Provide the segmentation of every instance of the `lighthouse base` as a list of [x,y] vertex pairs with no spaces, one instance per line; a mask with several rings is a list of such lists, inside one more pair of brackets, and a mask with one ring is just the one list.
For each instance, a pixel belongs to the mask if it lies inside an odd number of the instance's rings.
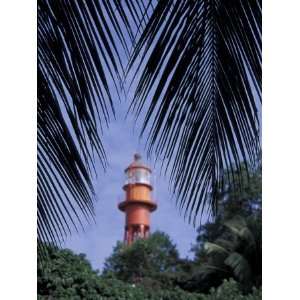
[[138,239],[144,239],[148,237],[150,233],[149,226],[141,224],[132,224],[134,225],[127,226],[125,227],[124,242],[128,245],[129,245]]

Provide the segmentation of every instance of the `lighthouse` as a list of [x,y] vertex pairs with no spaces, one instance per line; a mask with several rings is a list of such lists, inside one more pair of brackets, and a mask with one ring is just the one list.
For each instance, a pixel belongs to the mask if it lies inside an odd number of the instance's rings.
[[125,200],[118,205],[119,209],[124,212],[126,217],[125,222],[124,242],[129,245],[138,238],[148,238],[150,231],[150,213],[154,211],[157,207],[156,203],[152,199],[151,193],[153,189],[151,182],[151,174],[152,172],[150,168],[142,163],[140,154],[134,154],[134,160],[125,170],[125,183],[123,187],[125,194]]

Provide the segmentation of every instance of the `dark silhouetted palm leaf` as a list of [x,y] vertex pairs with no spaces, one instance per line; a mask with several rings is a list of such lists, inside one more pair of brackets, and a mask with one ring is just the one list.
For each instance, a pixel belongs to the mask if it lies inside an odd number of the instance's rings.
[[[159,1],[136,45],[129,64],[129,70],[135,70],[134,79],[138,81],[131,107],[138,118],[143,110],[147,114],[143,120],[142,134],[148,134],[148,155],[154,154],[162,159],[165,170],[170,170],[171,182],[181,210],[195,221],[207,209],[209,213],[216,211],[216,200],[217,182],[222,183],[223,169],[233,169],[243,161],[248,161],[248,167],[254,164],[260,151],[260,139],[259,118],[261,99],[261,0],[235,0],[231,1],[221,0],[167,0]],[[138,69],[133,68],[138,63]]]
[[[111,117],[114,113],[114,107],[111,92],[112,88],[120,91],[120,81],[123,76],[123,61],[129,54],[129,50],[135,38],[137,29],[133,24],[140,24],[145,16],[140,13],[145,7],[136,1],[105,0],[89,1],[57,0],[39,0],[37,5],[38,13],[38,117],[38,143],[37,147],[38,163],[38,240],[55,242],[63,240],[66,235],[71,232],[71,227],[82,223],[83,218],[89,220],[93,214],[93,187],[91,177],[95,170],[94,158],[98,157],[104,169],[107,163],[105,153],[101,139],[101,131],[105,129]],[[118,49],[117,44],[123,45]],[[125,55],[121,56],[120,49]]]

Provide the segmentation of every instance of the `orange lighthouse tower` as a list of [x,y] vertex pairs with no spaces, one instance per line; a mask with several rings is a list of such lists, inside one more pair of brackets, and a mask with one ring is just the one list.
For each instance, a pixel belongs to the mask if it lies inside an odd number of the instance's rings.
[[126,214],[124,241],[127,245],[129,245],[138,238],[147,238],[150,231],[150,213],[156,209],[157,207],[156,203],[152,200],[151,193],[153,188],[151,184],[151,169],[141,162],[141,157],[138,153],[134,155],[134,160],[125,170],[126,181],[123,187],[125,191],[125,200],[119,204],[118,208]]

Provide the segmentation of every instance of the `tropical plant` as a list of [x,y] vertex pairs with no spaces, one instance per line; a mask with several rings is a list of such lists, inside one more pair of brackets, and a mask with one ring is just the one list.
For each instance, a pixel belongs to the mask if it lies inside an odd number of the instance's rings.
[[[261,284],[261,249],[262,245],[261,234],[261,172],[260,168],[247,179],[245,178],[249,175],[242,166],[243,175],[241,183],[231,186],[225,185],[223,190],[219,194],[219,208],[218,213],[214,221],[209,223],[198,229],[198,235],[196,243],[191,250],[195,253],[195,263],[190,278],[186,280],[184,288],[188,290],[195,290],[199,292],[207,292],[211,286],[219,286],[224,279],[235,278],[241,285],[245,291],[250,291],[253,286],[259,287]],[[236,175],[236,172],[231,175]]]
[[97,288],[98,284],[98,279],[97,272],[93,271],[90,264],[83,254],[76,255],[71,251],[66,249],[62,250],[54,246],[45,245],[48,253],[47,258],[40,260],[38,256],[37,281],[37,285],[38,299],[64,299],[81,299],[85,296],[89,296],[84,299],[96,299],[98,292]]
[[77,255],[66,249],[62,250],[52,246],[46,246],[49,256],[41,261],[38,261],[38,278],[37,291],[39,300],[62,299],[68,299],[107,300],[111,299],[118,300],[146,300],[187,300],[257,300],[261,299],[261,290],[254,289],[251,294],[244,296],[240,291],[238,283],[232,280],[226,281],[216,289],[212,289],[208,295],[186,292],[175,286],[168,289],[158,287],[154,288],[139,284],[133,284],[124,282],[115,278],[110,278],[101,276],[95,271],[91,267],[89,263],[83,254]]
[[38,263],[38,299],[89,299],[93,300],[98,299],[127,299],[138,300],[151,299],[155,300],[162,299],[170,300],[197,299],[202,299],[201,295],[194,294],[183,291],[175,287],[170,290],[158,288],[154,289],[148,286],[136,284],[130,284],[117,279],[100,276],[96,271],[93,271],[89,263],[83,254],[77,255],[66,249],[62,250],[52,246],[47,246],[48,256]]
[[[210,221],[209,221],[204,225],[199,227],[196,243],[191,250],[195,253],[197,259],[200,260],[198,256],[202,256],[203,246],[205,242],[212,242],[222,235],[226,229],[223,223],[237,216],[239,216],[247,218],[253,216],[261,217],[262,192],[261,183],[261,167],[259,166],[253,171],[247,171],[245,165],[243,164],[233,172],[226,171],[224,176],[225,178],[223,186],[217,193],[218,209],[216,216]],[[229,175],[235,179],[233,180],[228,180]]]
[[157,159],[161,159],[166,171],[170,171],[170,179],[179,207],[189,219],[194,221],[205,212],[215,213],[217,205],[217,190],[222,182],[224,169],[232,170],[243,161],[247,161],[247,167],[254,165],[260,150],[260,131],[259,127],[261,94],[261,0],[235,0],[231,1],[221,0],[165,0],[157,3],[134,49],[129,65],[129,69],[138,64],[134,77],[138,82],[130,108],[143,122],[142,133],[146,134],[149,155],[154,154]]
[[103,273],[106,276],[112,276],[118,279],[129,282],[142,282],[147,285],[160,285],[167,284],[169,274],[176,271],[179,260],[179,254],[175,246],[168,235],[157,230],[156,232],[152,233],[148,239],[140,239],[134,242],[132,245],[128,246],[120,242],[119,241],[113,251],[112,255],[108,258],[106,260]]
[[244,290],[249,291],[254,286],[261,287],[261,268],[262,264],[261,257],[261,218],[249,218],[246,222],[245,218],[237,217],[223,224],[230,230],[230,235],[225,238],[221,236],[212,243],[208,242],[204,243],[204,249],[208,256],[208,261],[201,266],[200,271],[204,277],[208,275],[206,274],[218,273],[218,276],[222,276],[222,272],[224,278],[234,278],[243,285]]
[[236,282],[232,279],[228,280],[224,280],[224,282],[216,289],[214,288],[210,290],[210,294],[203,299],[204,300],[261,300],[262,298],[262,293],[261,289],[262,288],[258,289],[254,287],[252,290],[252,293],[245,295],[242,294],[239,287],[238,283]]
[[37,124],[37,176],[38,240],[57,242],[63,240],[67,234],[71,232],[72,226],[76,228],[81,225],[84,219],[90,220],[93,215],[93,191],[92,176],[95,172],[95,158],[97,157],[104,170],[107,164],[106,156],[101,137],[101,133],[107,126],[115,110],[111,92],[112,88],[120,94],[120,84],[124,72],[123,68],[124,60],[129,54],[129,50],[138,30],[135,24],[139,24],[145,17],[137,12],[136,6],[141,4],[130,1],[107,1],[103,0],[91,1],[49,0],[38,0],[37,4],[38,16],[38,28],[37,35],[38,45]]
[[[114,105],[110,89],[120,90],[120,82],[123,78],[125,57],[130,57],[126,75],[134,72],[137,83],[131,109],[140,117],[145,109],[142,133],[147,133],[149,155],[154,151],[157,158],[161,158],[166,169],[171,171],[170,178],[180,209],[194,221],[206,210],[214,212],[217,205],[216,192],[224,169],[239,165],[241,159],[253,163],[260,149],[259,118],[261,95],[261,1],[189,0],[130,1],[120,0],[104,1],[38,0],[38,7],[38,170],[38,239],[56,242],[63,239],[75,227],[93,215],[93,186],[91,177],[95,170],[94,159],[98,157],[102,166],[106,167],[107,162],[101,136],[114,112]],[[134,51],[129,50],[134,44]]]

